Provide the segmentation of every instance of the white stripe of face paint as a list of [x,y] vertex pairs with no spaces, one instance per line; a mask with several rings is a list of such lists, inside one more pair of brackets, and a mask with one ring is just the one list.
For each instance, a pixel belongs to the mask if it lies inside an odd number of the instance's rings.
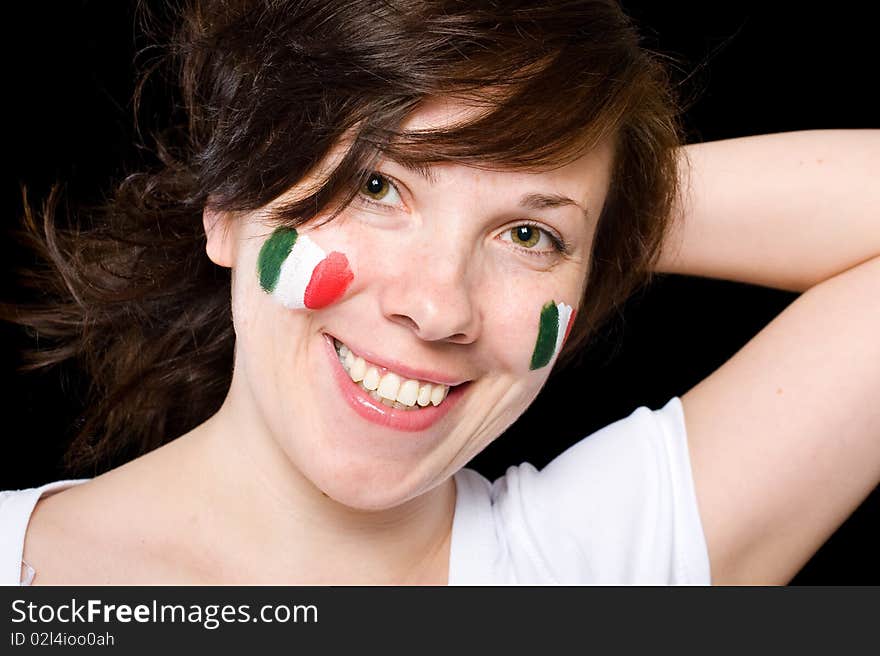
[[558,317],[558,328],[554,353],[554,358],[558,355],[561,349],[563,340],[567,331],[572,312],[572,308],[564,303],[557,303]]
[[291,309],[305,309],[304,295],[315,268],[326,257],[326,253],[314,242],[308,236],[300,234],[290,253],[281,266],[278,281],[272,295],[279,300],[284,307]]

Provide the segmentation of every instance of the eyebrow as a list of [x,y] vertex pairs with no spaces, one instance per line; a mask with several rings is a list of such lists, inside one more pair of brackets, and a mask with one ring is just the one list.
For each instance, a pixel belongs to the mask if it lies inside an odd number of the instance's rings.
[[388,158],[388,160],[400,166],[409,171],[418,175],[431,183],[436,183],[436,178],[430,166],[416,162],[400,161]]
[[[590,220],[591,216],[588,210],[572,199],[562,195],[533,192],[522,195],[518,202],[519,206],[525,209],[533,210],[552,209],[569,206],[573,206],[581,210],[585,220]],[[430,166],[416,162],[409,162],[390,160],[406,169],[418,175],[430,183],[436,183],[436,178]]]
[[588,210],[572,199],[558,194],[533,193],[529,193],[522,196],[519,200],[519,205],[527,209],[536,210],[569,206],[574,206],[581,210],[585,219],[589,221],[590,217]]

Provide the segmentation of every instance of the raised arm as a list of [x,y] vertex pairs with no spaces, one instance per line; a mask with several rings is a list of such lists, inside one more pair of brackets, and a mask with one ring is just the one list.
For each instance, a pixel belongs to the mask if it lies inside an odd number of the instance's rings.
[[816,130],[746,137],[686,146],[680,158],[685,194],[677,210],[677,221],[657,268],[661,272],[718,278],[801,292],[880,253],[880,130]]
[[679,224],[658,267],[659,271],[721,278],[805,292],[715,372],[682,396],[698,499],[709,549],[713,583],[780,583],[787,582],[880,481],[880,203],[880,130],[799,132],[709,143],[685,148],[692,165],[684,174],[691,190],[679,209]]

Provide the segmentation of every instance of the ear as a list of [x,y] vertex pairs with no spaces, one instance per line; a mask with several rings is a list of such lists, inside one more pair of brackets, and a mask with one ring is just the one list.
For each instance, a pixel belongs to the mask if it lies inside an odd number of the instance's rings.
[[214,210],[207,207],[203,211],[203,221],[206,237],[206,252],[210,260],[219,266],[228,267],[234,266],[236,250],[236,240],[235,219],[230,213]]

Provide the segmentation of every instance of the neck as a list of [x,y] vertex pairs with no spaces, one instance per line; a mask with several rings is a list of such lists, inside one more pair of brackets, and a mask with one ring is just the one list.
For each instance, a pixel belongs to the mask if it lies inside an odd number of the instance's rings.
[[186,436],[186,469],[201,472],[196,485],[200,514],[196,539],[212,572],[220,572],[223,580],[299,584],[367,584],[446,583],[450,541],[456,494],[454,481],[449,479],[426,492],[390,509],[360,510],[341,504],[320,490],[298,470],[258,418],[246,408],[236,407],[231,396],[216,415]]

